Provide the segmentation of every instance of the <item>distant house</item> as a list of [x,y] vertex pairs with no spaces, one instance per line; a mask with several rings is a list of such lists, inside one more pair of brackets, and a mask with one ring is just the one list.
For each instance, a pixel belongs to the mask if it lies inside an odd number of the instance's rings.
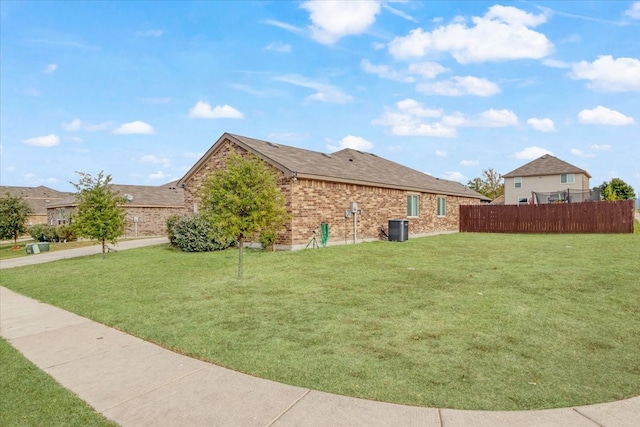
[[580,202],[592,199],[589,183],[590,176],[588,172],[548,154],[546,154],[504,175],[505,191],[505,204],[547,203]]
[[[184,190],[180,187],[176,187],[176,181],[159,186],[122,185],[113,184],[112,189],[128,200],[124,206],[125,212],[125,230],[124,237],[137,237],[166,235],[166,220],[170,215],[187,213],[184,206]],[[47,224],[52,225],[71,224],[76,207],[75,198],[72,194],[65,199],[47,206]]]
[[291,220],[278,238],[276,247],[280,249],[304,248],[314,236],[314,230],[319,230],[322,223],[328,223],[330,234],[328,244],[349,243],[381,239],[381,226],[386,229],[390,219],[402,219],[408,222],[410,236],[419,236],[434,232],[455,231],[459,229],[459,204],[479,204],[484,196],[457,182],[440,179],[390,161],[369,153],[348,149],[328,154],[293,147],[232,134],[225,133],[178,182],[176,186],[184,188],[186,208],[194,212],[198,211],[199,192],[209,174],[222,167],[232,148],[242,155],[254,155],[261,159],[277,173],[279,186],[285,197],[287,209],[291,215]]
[[8,186],[0,186],[0,197],[4,197],[7,193],[15,197],[21,197],[33,210],[35,213],[28,218],[28,225],[41,224],[47,224],[47,208],[71,196],[71,193],[61,192],[44,186],[32,187]]

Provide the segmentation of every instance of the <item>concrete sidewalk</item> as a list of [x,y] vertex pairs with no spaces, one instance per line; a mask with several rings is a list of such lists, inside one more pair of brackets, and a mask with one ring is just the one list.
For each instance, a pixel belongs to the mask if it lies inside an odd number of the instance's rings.
[[[533,411],[493,412],[414,407],[366,400],[330,394],[256,378],[181,355],[66,311],[37,301],[0,287],[0,334],[30,360],[105,416],[123,426],[365,426],[486,427],[519,426],[598,427],[638,427],[640,418],[640,396],[617,402],[580,407]],[[94,253],[100,253],[99,248],[92,247]]]

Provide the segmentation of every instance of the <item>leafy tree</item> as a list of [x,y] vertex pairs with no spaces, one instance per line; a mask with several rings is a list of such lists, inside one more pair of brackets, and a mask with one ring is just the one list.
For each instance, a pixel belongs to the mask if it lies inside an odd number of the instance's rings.
[[502,195],[504,195],[504,182],[502,176],[491,168],[487,170],[483,170],[482,177],[477,177],[469,181],[467,185],[470,188],[484,195],[493,200]]
[[27,231],[27,223],[29,215],[35,213],[30,206],[22,197],[16,196],[6,193],[5,197],[0,198],[0,238],[5,239],[13,238],[15,249],[17,246],[17,237]]
[[106,241],[116,244],[117,237],[123,234],[125,212],[122,206],[126,203],[126,199],[113,190],[111,185],[112,175],[105,175],[102,170],[95,179],[85,172],[77,172],[80,176],[80,181],[76,183],[70,182],[77,190],[76,196],[77,212],[74,218],[73,227],[76,231],[77,235],[99,240],[102,244],[102,253],[106,254]]
[[600,186],[600,188],[603,200],[622,200],[635,199],[636,196],[633,188],[628,184],[619,178],[614,178],[609,182],[605,181]]
[[222,230],[237,242],[239,250],[238,273],[238,278],[243,278],[243,247],[245,240],[259,233],[263,233],[280,230],[289,219],[285,206],[285,198],[279,189],[277,183],[277,175],[260,159],[252,155],[243,156],[232,150],[225,163],[225,167],[219,169],[207,177],[201,193],[201,205],[205,215],[215,228]]

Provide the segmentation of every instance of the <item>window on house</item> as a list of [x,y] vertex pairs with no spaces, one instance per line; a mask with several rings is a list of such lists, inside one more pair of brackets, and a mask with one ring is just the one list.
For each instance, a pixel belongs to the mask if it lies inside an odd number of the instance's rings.
[[419,196],[417,195],[408,195],[407,198],[407,216],[410,217],[418,217],[419,215]]
[[527,204],[528,202],[528,198],[526,197],[521,197],[518,199],[518,203],[521,204]]
[[446,216],[446,198],[444,197],[438,197],[437,200],[437,216]]
[[575,181],[575,175],[573,174],[561,174],[561,183],[564,184],[573,184]]
[[514,187],[517,188],[521,188],[522,186],[522,177],[515,177],[514,180]]

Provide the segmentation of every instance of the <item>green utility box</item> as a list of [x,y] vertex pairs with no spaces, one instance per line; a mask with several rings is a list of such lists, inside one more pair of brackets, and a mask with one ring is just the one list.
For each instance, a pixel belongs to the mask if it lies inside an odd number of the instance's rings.
[[49,251],[50,249],[49,242],[42,242],[38,243],[30,243],[26,244],[25,248],[27,254],[39,254],[40,252]]

